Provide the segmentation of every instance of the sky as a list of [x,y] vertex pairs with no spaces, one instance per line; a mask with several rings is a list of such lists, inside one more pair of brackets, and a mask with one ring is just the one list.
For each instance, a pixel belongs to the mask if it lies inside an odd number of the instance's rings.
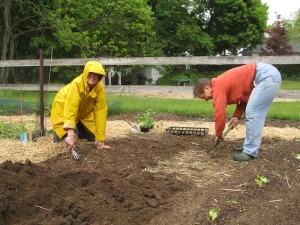
[[271,25],[276,20],[276,16],[275,12],[277,12],[277,14],[280,14],[282,19],[292,19],[294,14],[300,9],[300,0],[261,0],[262,3],[267,3],[268,7],[269,5],[268,14],[268,25]]

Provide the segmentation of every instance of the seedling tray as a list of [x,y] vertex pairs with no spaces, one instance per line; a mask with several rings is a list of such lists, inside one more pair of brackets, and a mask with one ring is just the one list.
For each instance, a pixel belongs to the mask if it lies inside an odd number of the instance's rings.
[[181,135],[196,135],[203,136],[207,134],[208,132],[208,128],[204,128],[186,127],[170,127],[166,129],[166,133],[168,134]]

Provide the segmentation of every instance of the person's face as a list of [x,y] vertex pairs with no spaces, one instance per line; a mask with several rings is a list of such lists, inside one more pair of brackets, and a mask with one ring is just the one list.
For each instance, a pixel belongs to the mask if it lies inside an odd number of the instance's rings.
[[203,99],[207,101],[211,99],[212,99],[211,88],[207,86],[204,87],[204,92],[196,97],[199,97],[197,98]]
[[99,82],[99,74],[91,72],[88,74],[87,81],[88,85],[92,88],[93,87]]

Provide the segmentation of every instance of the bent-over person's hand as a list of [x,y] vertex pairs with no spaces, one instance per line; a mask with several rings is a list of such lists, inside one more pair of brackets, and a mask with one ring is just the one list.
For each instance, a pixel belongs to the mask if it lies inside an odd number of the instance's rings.
[[98,141],[97,146],[97,148],[103,149],[112,148],[110,146],[106,145],[105,144],[103,141]]
[[236,117],[232,117],[229,121],[228,124],[230,125],[228,126],[233,125],[233,127],[237,126],[238,124],[238,118]]
[[219,137],[215,136],[215,142],[219,142],[226,141],[224,137],[223,136]]
[[67,137],[65,139],[66,145],[67,143],[67,148],[71,148],[70,149],[74,147],[75,137],[75,131],[73,129],[69,129],[68,131],[67,129]]

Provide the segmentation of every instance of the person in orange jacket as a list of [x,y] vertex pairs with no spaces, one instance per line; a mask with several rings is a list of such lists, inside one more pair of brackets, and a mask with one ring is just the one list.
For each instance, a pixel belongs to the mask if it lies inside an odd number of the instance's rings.
[[253,159],[258,156],[260,146],[262,138],[262,132],[270,106],[277,94],[281,85],[281,74],[273,65],[262,63],[251,63],[228,70],[217,77],[210,80],[206,78],[199,79],[194,86],[194,97],[207,100],[213,99],[215,128],[215,138],[223,140],[222,134],[226,123],[226,106],[232,104],[236,104],[236,108],[231,119],[229,121],[229,125],[237,126],[239,120],[245,111],[246,134],[243,147],[234,149],[238,152],[232,157],[236,161],[248,161]]
[[56,95],[53,102],[51,112],[51,120],[54,131],[53,140],[55,142],[60,142],[65,140],[68,148],[72,148],[74,145],[75,137],[75,133],[77,133],[79,139],[86,139],[89,141],[96,141],[97,147],[100,148],[111,148],[104,143],[105,138],[107,114],[107,108],[105,88],[101,80],[105,75],[104,69],[101,63],[92,61],[88,61],[85,66],[82,74],[77,77],[70,83],[61,89]]

